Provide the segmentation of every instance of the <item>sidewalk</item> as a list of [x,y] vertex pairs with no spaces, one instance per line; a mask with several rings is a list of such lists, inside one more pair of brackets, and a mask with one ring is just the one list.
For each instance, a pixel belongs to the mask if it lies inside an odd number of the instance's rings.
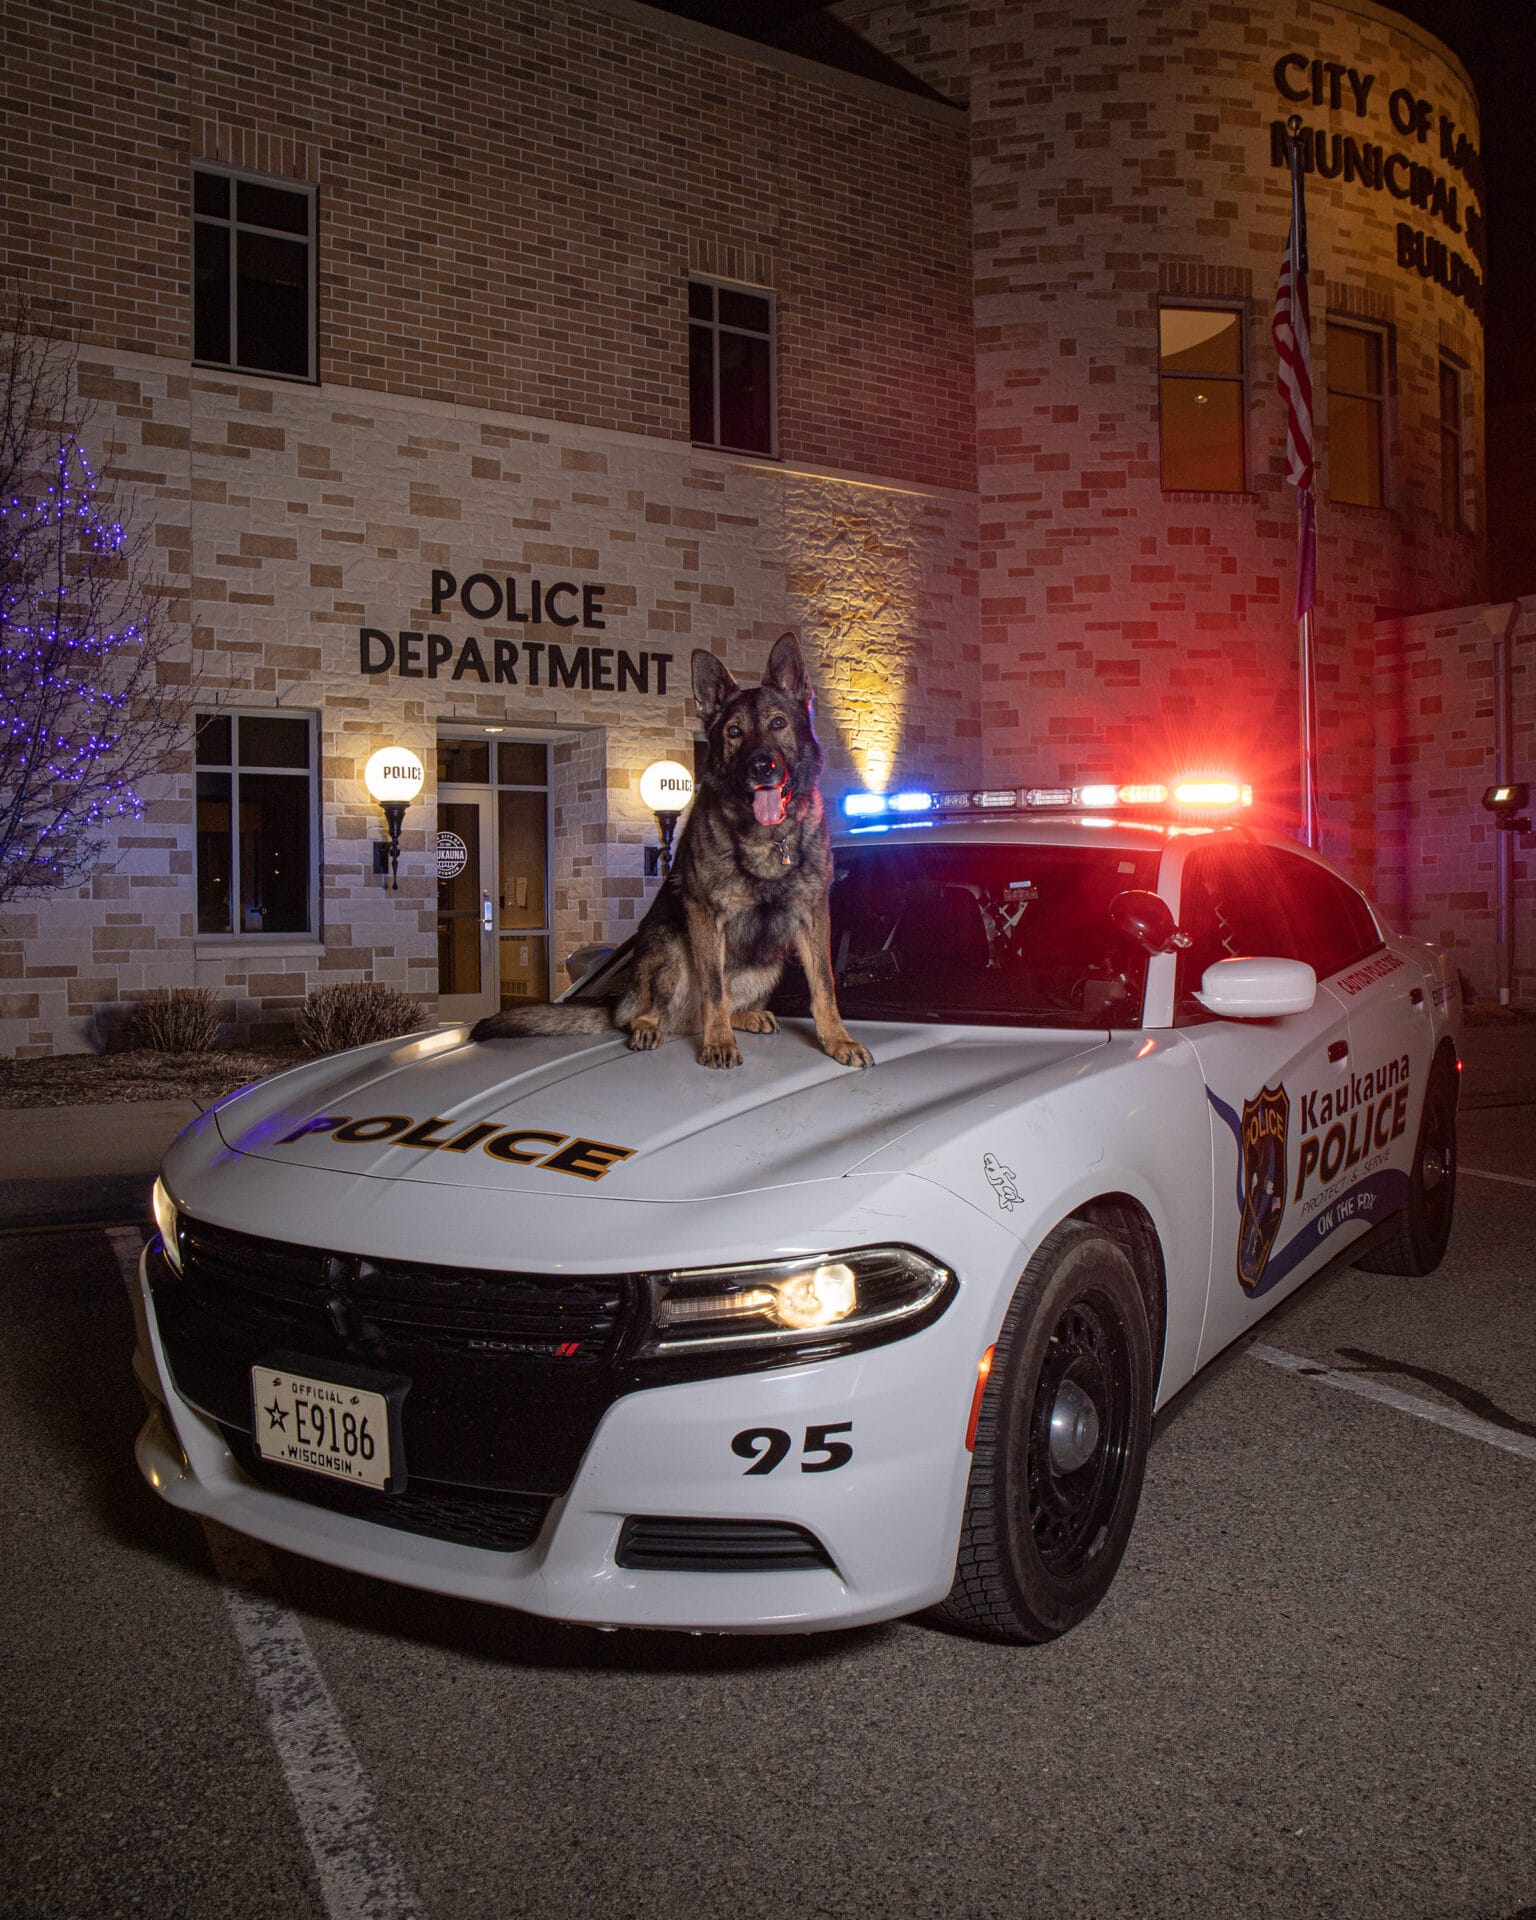
[[184,1099],[91,1106],[29,1107],[0,1110],[6,1140],[0,1155],[0,1230],[68,1224],[151,1222],[150,1192],[161,1158],[174,1137],[202,1111],[194,1101]]
[[[201,1110],[192,1100],[109,1105],[0,1109],[7,1140],[0,1156],[0,1230],[58,1225],[150,1222],[150,1190],[161,1159],[170,1142]],[[1536,1100],[1536,1020],[1468,1028],[1463,1037],[1464,1073],[1462,1097],[1464,1109],[1493,1108]]]

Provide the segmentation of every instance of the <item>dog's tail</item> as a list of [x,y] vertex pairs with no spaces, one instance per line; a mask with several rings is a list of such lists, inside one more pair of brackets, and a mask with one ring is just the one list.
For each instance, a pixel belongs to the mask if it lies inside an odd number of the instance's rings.
[[617,1030],[612,1007],[606,1004],[559,1005],[538,1003],[508,1008],[480,1020],[471,1031],[469,1038],[475,1041],[545,1035],[567,1035],[609,1033]]

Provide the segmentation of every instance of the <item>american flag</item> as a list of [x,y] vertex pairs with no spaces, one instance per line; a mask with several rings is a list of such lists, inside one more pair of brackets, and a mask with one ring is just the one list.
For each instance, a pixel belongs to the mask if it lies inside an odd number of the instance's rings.
[[1312,490],[1314,473],[1310,324],[1305,266],[1298,270],[1296,225],[1294,219],[1287,241],[1278,283],[1272,333],[1280,361],[1278,383],[1287,411],[1287,479],[1304,492]]
[[1293,214],[1278,282],[1272,334],[1279,357],[1278,385],[1287,410],[1287,478],[1299,491],[1298,565],[1295,616],[1298,621],[1310,612],[1314,602],[1316,567],[1313,418],[1309,313],[1304,236],[1298,246],[1298,220]]

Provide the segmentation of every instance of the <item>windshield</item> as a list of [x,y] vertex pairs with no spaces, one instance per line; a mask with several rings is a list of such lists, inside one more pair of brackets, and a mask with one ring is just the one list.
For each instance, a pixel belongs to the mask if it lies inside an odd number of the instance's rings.
[[[910,1019],[1067,1027],[1132,1027],[1140,1023],[1147,956],[1110,924],[1109,903],[1119,892],[1155,885],[1157,853],[1079,846],[924,843],[837,849],[831,894],[832,952],[840,1008],[845,1019]],[[804,977],[792,967],[772,1005],[781,1012],[808,1011]]]
[[[1098,846],[925,843],[837,848],[830,896],[832,953],[840,1011],[849,1020],[923,1021],[1074,1028],[1132,1028],[1141,1023],[1147,955],[1110,923],[1109,904],[1122,891],[1154,887],[1159,854]],[[628,978],[627,946],[587,976],[571,997],[612,998]],[[798,963],[792,959],[770,1004],[776,1013],[795,1017],[809,1013],[808,989]]]

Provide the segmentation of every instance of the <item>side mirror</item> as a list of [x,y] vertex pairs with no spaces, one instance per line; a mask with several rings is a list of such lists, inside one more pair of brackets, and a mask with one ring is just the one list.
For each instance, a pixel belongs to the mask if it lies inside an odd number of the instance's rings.
[[1220,960],[1205,970],[1196,998],[1208,1011],[1225,1018],[1247,1020],[1273,1018],[1308,1011],[1315,1002],[1318,979],[1308,963],[1276,957],[1245,957]]
[[1110,900],[1108,911],[1111,923],[1117,931],[1151,955],[1165,954],[1189,946],[1189,936],[1178,931],[1167,903],[1158,894],[1145,890],[1125,890]]

